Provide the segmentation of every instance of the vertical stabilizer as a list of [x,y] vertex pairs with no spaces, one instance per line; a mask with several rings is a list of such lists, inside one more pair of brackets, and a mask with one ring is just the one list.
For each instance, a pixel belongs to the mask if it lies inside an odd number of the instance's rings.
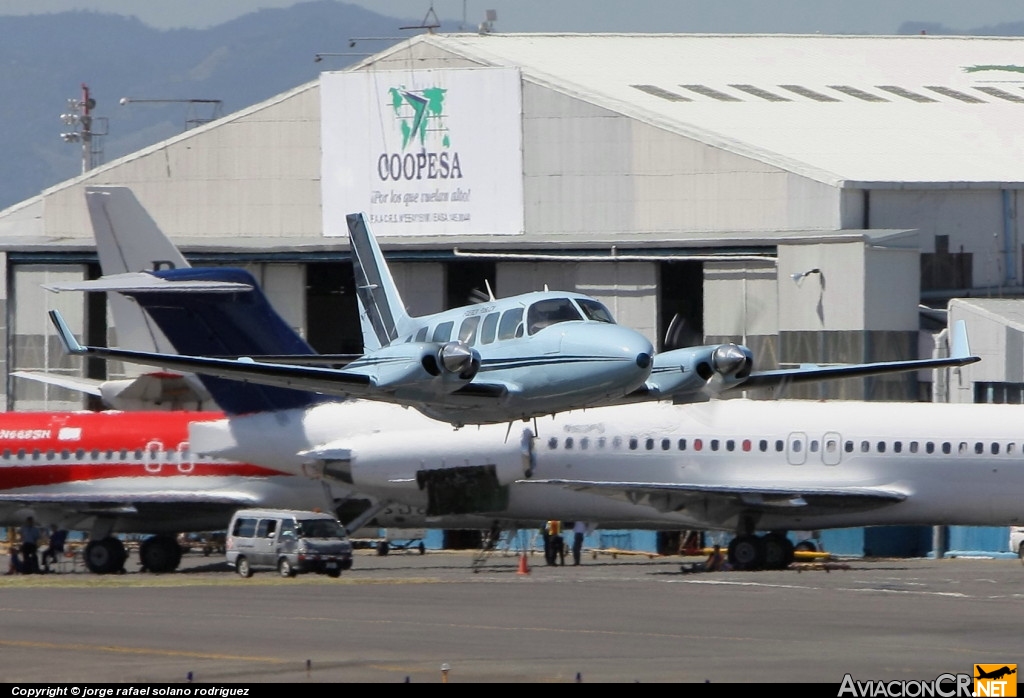
[[368,227],[363,213],[347,214],[357,296],[359,304],[360,320],[364,343],[364,353],[387,346],[400,337],[412,331],[413,325],[378,244]]
[[[99,261],[104,275],[175,268],[186,268],[190,266],[172,242],[168,239],[129,189],[125,187],[95,187],[86,187],[86,200],[96,242]],[[120,294],[108,294],[108,301],[114,322],[118,346],[135,350],[174,353],[173,345],[140,307]]]

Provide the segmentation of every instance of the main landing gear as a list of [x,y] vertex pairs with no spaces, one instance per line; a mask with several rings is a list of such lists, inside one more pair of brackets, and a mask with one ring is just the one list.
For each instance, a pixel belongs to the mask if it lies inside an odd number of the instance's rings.
[[734,570],[785,569],[795,560],[795,548],[783,532],[772,532],[762,535],[747,533],[737,535],[730,543],[728,549],[728,560]]
[[114,536],[91,540],[86,547],[84,553],[84,562],[87,569],[96,574],[111,574],[121,572],[127,557],[127,553],[122,542]]

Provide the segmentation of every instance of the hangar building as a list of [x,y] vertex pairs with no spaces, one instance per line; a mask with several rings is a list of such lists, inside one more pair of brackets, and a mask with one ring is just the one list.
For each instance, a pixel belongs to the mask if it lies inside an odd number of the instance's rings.
[[[931,354],[931,333],[921,333],[920,302],[942,308],[951,296],[1019,295],[1021,268],[1019,219],[1024,71],[1017,63],[1022,39],[946,37],[424,34],[308,84],[85,173],[0,213],[0,268],[4,273],[6,406],[26,409],[78,407],[79,396],[9,377],[14,369],[81,371],[57,349],[42,308],[57,306],[90,343],[109,341],[102,303],[40,291],[39,283],[96,274],[82,187],[94,184],[130,185],[156,221],[197,264],[243,263],[255,271],[284,315],[322,352],[359,351],[343,213],[364,210],[399,268],[399,281],[416,314],[467,301],[488,280],[500,296],[548,285],[579,290],[605,300],[621,322],[642,330],[661,348],[728,338],[749,344],[759,366],[808,361],[858,361]],[[790,395],[905,399],[929,396],[913,377],[893,377],[810,388]]]

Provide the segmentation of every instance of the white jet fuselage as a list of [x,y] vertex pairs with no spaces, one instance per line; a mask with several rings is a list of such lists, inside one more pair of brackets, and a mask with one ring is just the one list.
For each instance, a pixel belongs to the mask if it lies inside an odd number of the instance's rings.
[[[536,437],[525,423],[453,429],[407,409],[365,402],[332,403],[286,413],[233,418],[193,426],[191,438],[196,450],[314,476],[341,478],[362,492],[445,515],[444,508],[482,506],[473,512],[508,520],[579,519],[603,524],[658,528],[738,528],[744,520],[762,530],[898,524],[1010,525],[1024,518],[1018,494],[1024,484],[1023,439],[1014,420],[1022,408],[1005,405],[724,400],[692,405],[651,404],[593,409],[540,420]],[[475,495],[488,483],[502,491],[499,498]],[[452,498],[460,483],[473,495],[457,501]]]

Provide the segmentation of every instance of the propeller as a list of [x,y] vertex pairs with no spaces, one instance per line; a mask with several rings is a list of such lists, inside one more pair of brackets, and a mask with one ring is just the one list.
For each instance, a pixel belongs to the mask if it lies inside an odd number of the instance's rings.
[[742,378],[749,374],[753,365],[753,358],[749,349],[731,343],[718,346],[712,353],[711,362],[716,373],[724,377],[731,377]]
[[442,345],[439,351],[439,358],[445,370],[450,373],[458,374],[461,379],[470,380],[476,375],[480,365],[480,358],[478,353],[462,341],[451,341]]

